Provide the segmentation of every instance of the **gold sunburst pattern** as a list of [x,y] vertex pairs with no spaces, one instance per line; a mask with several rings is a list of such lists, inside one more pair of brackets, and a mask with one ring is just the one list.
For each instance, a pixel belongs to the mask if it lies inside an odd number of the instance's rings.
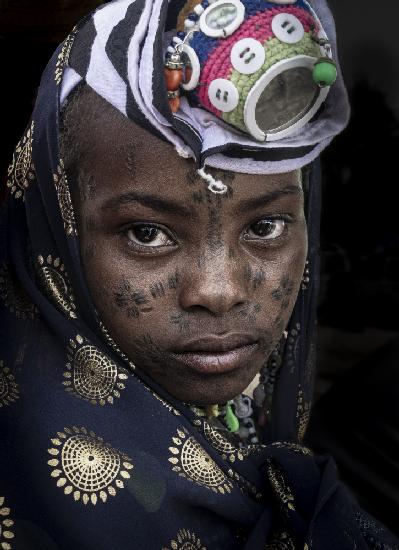
[[8,169],[7,185],[10,189],[15,198],[24,198],[25,191],[29,185],[35,178],[34,166],[32,160],[32,150],[34,127],[34,121],[32,121],[30,125],[17,145],[14,152],[12,161]]
[[125,387],[123,381],[128,378],[128,374],[120,368],[108,357],[96,347],[90,344],[88,340],[78,334],[75,339],[71,339],[67,351],[68,362],[66,364],[67,369],[63,375],[65,379],[63,383],[67,392],[71,392],[86,400],[90,401],[94,405],[99,404],[103,406],[108,403],[112,404],[115,398],[120,398],[121,392]]
[[52,457],[47,463],[52,468],[51,477],[56,479],[57,487],[62,488],[65,495],[72,495],[75,501],[81,500],[85,505],[89,503],[96,505],[98,501],[106,502],[109,496],[116,496],[116,489],[124,489],[124,480],[130,479],[130,472],[134,466],[128,456],[115,449],[92,431],[84,427],[73,426],[72,428],[66,427],[50,440],[55,447],[48,448],[48,452]]
[[63,72],[68,63],[72,47],[75,39],[76,33],[76,27],[74,27],[71,32],[67,37],[64,42],[62,49],[58,55],[56,65],[54,77],[57,85],[61,83]]
[[16,401],[19,397],[19,393],[17,384],[13,375],[8,367],[5,367],[4,362],[0,360],[0,408],[8,405]]
[[32,303],[19,283],[12,275],[9,266],[4,262],[0,267],[0,297],[9,311],[13,313],[18,319],[29,319],[33,320],[36,316],[38,312],[36,306]]
[[236,447],[217,430],[212,426],[208,422],[204,421],[203,426],[204,435],[209,442],[221,455],[224,460],[228,460],[233,463],[237,459],[241,461],[243,460],[245,455],[245,451],[241,449]]
[[287,510],[295,510],[294,501],[294,497],[290,488],[286,482],[282,473],[278,467],[269,458],[267,466],[267,472],[269,481],[275,495],[278,499],[283,509]]
[[3,550],[12,550],[13,546],[12,545],[14,538],[14,533],[12,529],[14,522],[11,518],[11,509],[7,506],[5,506],[5,497],[0,495],[0,548]]
[[67,273],[63,264],[59,257],[53,258],[51,254],[45,258],[40,254],[37,259],[38,271],[39,279],[44,290],[50,299],[62,313],[71,318],[76,318],[76,307],[74,297]]
[[[295,544],[290,536],[287,532],[282,531],[275,534],[270,541],[266,545],[265,550],[296,550]],[[306,544],[304,550],[307,550]]]
[[298,391],[297,410],[297,414],[296,412],[298,431],[298,437],[299,441],[302,441],[305,435],[308,424],[309,423],[311,407],[311,403],[305,400],[304,393],[300,386]]
[[171,455],[168,459],[173,466],[172,470],[181,476],[209,489],[216,493],[224,494],[231,492],[233,486],[231,482],[203,448],[192,436],[188,436],[188,432],[184,429],[177,429],[177,436],[172,437],[173,446],[169,447]]
[[202,545],[201,541],[194,532],[187,529],[180,529],[176,535],[170,542],[169,546],[161,548],[164,550],[207,550],[205,546]]
[[313,454],[312,450],[300,444],[291,442],[280,441],[278,442],[273,442],[271,445],[276,448],[281,449],[281,448],[290,450],[302,455],[309,456],[313,456]]
[[62,160],[61,160],[56,172],[53,174],[53,178],[57,193],[58,201],[65,231],[68,236],[76,236],[77,232],[74,211],[71,196],[67,179]]

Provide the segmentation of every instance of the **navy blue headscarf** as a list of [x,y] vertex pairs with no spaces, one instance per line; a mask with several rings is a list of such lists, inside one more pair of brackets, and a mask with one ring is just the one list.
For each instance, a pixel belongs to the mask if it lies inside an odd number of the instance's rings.
[[[80,24],[55,53],[44,74],[32,119],[17,147],[9,172],[9,194],[2,211],[0,253],[0,311],[1,317],[0,382],[0,548],[5,550],[136,549],[304,549],[391,549],[399,547],[390,534],[358,508],[337,480],[334,464],[329,457],[317,457],[300,443],[310,410],[314,361],[313,340],[317,291],[320,188],[318,165],[314,163],[306,183],[310,281],[301,288],[289,326],[287,340],[270,360],[280,365],[273,391],[271,411],[261,444],[237,448],[224,434],[149,379],[116,346],[98,318],[88,290],[80,258],[79,242],[70,191],[58,149],[61,83],[68,59],[77,72],[96,37],[91,15]],[[129,116],[153,132],[157,131],[140,109],[131,100]],[[128,13],[131,29],[147,7],[140,0]],[[176,127],[183,144],[193,148],[193,141]],[[123,33],[114,48],[123,48]],[[79,36],[79,45],[74,53],[73,40]]]

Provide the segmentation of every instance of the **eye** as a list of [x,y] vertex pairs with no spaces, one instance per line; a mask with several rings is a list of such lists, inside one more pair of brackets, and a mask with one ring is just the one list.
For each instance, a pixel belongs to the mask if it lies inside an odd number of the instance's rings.
[[286,224],[285,220],[281,219],[264,218],[256,222],[249,227],[246,231],[244,235],[245,240],[271,240],[276,239],[283,234]]
[[176,244],[166,232],[159,227],[151,224],[139,223],[132,226],[126,231],[126,235],[131,243],[143,247],[151,247],[172,246]]

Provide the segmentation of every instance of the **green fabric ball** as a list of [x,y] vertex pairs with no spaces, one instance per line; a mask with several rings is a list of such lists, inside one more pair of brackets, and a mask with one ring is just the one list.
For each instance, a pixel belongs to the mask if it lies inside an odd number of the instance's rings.
[[322,87],[331,86],[336,81],[337,75],[337,69],[335,64],[332,60],[322,59],[317,62],[314,66],[313,71],[313,79],[316,84]]

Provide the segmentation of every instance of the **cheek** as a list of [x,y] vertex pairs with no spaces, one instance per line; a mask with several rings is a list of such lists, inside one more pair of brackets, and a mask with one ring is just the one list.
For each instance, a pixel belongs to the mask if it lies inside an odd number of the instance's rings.
[[307,255],[307,246],[306,233],[300,241],[296,241],[295,245],[271,261],[266,262],[262,268],[252,269],[252,278],[250,282],[254,291],[254,298],[260,311],[261,323],[275,333],[282,333],[286,326],[290,317],[295,304],[301,283]]
[[101,319],[115,339],[121,342],[137,339],[150,332],[155,336],[162,332],[162,328],[170,317],[170,313],[176,310],[177,294],[180,282],[180,277],[178,271],[172,267],[168,269],[157,269],[153,266],[149,270],[133,261],[118,261],[101,247],[96,246],[97,253],[93,256],[84,255],[83,260],[86,278],[93,301]]

